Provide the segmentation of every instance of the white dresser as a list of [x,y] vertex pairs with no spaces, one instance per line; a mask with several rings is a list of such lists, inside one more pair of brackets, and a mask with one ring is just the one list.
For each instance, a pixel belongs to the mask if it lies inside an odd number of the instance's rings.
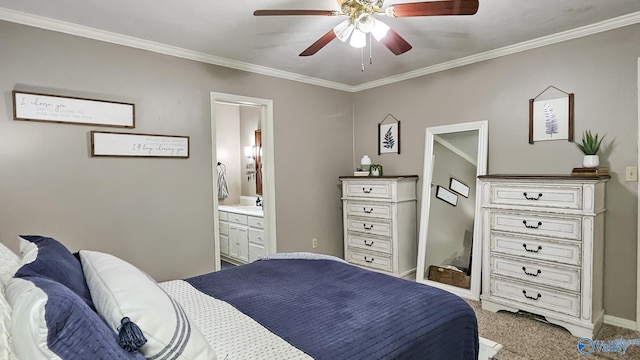
[[399,277],[411,277],[415,275],[417,252],[416,187],[417,175],[409,176],[357,177],[348,176],[340,177],[342,184],[342,191],[345,259],[351,263],[368,269],[382,272]]
[[482,308],[493,312],[504,310],[515,312],[520,310],[543,316],[550,322],[566,328],[575,336],[593,338],[600,329],[604,317],[603,294],[603,264],[605,197],[605,184],[609,177],[489,175],[479,177],[482,194],[483,219]]

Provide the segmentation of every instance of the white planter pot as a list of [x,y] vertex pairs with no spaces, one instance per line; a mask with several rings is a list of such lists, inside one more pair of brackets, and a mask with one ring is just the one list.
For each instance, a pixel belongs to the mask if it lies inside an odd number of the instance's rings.
[[583,166],[586,167],[598,167],[599,165],[599,156],[597,155],[585,155],[583,159]]
[[371,169],[371,175],[374,176],[379,176],[380,174],[378,169]]

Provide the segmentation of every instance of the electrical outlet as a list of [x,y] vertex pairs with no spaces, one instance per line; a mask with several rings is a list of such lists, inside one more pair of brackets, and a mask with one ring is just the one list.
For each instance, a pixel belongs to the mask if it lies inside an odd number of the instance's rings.
[[318,242],[317,238],[313,238],[312,241],[312,246],[314,249],[318,247]]
[[638,181],[638,176],[637,172],[638,170],[637,166],[627,166],[626,169],[626,175],[625,177],[626,181],[630,182],[634,181]]

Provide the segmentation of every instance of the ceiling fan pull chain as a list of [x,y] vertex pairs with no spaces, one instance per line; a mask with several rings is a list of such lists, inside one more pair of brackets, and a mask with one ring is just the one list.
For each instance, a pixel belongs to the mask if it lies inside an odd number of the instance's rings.
[[369,64],[372,65],[372,46],[371,31],[369,34],[369,47],[370,53]]
[[361,48],[361,70],[363,73],[365,68],[364,65],[364,48]]

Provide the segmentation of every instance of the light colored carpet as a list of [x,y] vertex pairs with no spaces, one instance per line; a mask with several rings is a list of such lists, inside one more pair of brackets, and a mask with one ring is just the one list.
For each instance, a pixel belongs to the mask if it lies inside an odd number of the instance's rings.
[[[584,355],[579,352],[577,346],[580,338],[573,336],[564,328],[537,320],[531,316],[502,311],[495,313],[483,310],[480,302],[468,300],[477,315],[480,336],[499,343],[503,345],[503,349],[496,355],[495,360],[564,360],[579,359],[583,360],[596,359],[616,359],[623,360],[640,359],[640,345],[630,345],[627,349],[625,354],[602,352],[595,349],[590,355]],[[593,340],[640,340],[640,332],[605,324]]]

